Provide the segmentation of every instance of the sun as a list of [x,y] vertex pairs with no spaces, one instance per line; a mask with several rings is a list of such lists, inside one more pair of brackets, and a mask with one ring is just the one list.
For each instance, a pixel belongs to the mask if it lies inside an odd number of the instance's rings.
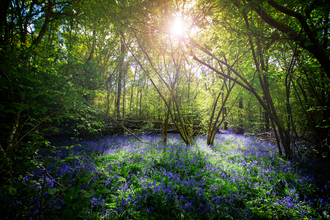
[[193,0],[169,0],[157,8],[151,15],[148,25],[148,34],[151,43],[158,53],[164,56],[179,57],[183,54],[183,58],[187,54],[191,55],[190,51],[186,53],[184,51],[189,47],[189,43],[194,42],[193,44],[204,45],[204,39],[206,39],[207,32],[205,31],[208,23],[204,15],[203,11],[198,8]]
[[173,21],[170,27],[170,33],[175,36],[178,37],[183,37],[184,35],[184,23],[182,17],[177,16]]

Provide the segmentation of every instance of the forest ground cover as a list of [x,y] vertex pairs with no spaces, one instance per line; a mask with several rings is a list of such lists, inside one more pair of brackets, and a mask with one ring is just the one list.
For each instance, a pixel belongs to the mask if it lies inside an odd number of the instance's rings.
[[[217,135],[213,146],[207,146],[205,136],[197,136],[193,146],[188,146],[181,141],[179,136],[170,135],[167,144],[161,143],[161,135],[141,135],[144,143],[140,143],[130,136],[111,136],[89,141],[74,141],[70,139],[51,139],[52,146],[42,148],[35,156],[35,169],[27,172],[25,176],[19,176],[14,189],[8,194],[1,194],[1,215],[7,219],[137,219],[330,219],[330,182],[328,164],[320,159],[296,158],[288,162],[277,156],[277,150],[274,144],[251,137],[241,135],[225,134]],[[47,173],[41,168],[46,167]],[[44,159],[49,155],[49,160]]]

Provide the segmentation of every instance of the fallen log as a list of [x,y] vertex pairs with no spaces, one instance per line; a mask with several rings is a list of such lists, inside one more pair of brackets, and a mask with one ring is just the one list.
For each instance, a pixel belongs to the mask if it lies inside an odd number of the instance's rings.
[[[151,121],[137,120],[121,119],[117,119],[117,121],[120,121],[124,123],[124,122],[129,123],[147,124],[149,123],[152,124],[158,124],[162,125],[166,123],[162,121]],[[193,125],[193,128],[196,129],[201,129],[205,126],[197,125]],[[175,126],[175,123],[168,123],[169,126]],[[185,124],[188,126],[191,126],[189,125]]]

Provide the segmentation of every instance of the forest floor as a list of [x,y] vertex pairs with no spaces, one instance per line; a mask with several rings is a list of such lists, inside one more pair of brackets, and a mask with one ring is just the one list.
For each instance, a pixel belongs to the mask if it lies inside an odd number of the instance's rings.
[[[161,135],[140,135],[144,143],[140,143],[131,136],[111,136],[90,141],[78,141],[59,139],[50,140],[53,146],[39,151],[35,161],[36,168],[19,177],[16,184],[17,192],[9,194],[2,193],[0,197],[0,205],[1,218],[12,219],[151,219],[330,219],[330,176],[329,167],[320,159],[296,158],[291,161],[287,161],[278,156],[276,146],[253,137],[229,134],[216,135],[215,146],[207,146],[206,137],[200,136],[196,137],[194,145],[188,146],[183,143],[178,135],[170,135],[167,144],[161,143]],[[47,167],[46,172],[39,167]],[[45,160],[49,154],[49,161]]]

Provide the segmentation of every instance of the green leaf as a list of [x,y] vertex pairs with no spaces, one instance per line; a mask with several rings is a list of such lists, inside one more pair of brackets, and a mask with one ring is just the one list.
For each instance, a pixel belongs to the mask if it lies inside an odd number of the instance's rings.
[[80,204],[76,203],[73,205],[73,210],[78,210],[80,208]]
[[213,44],[216,45],[219,39],[218,35],[217,37],[216,35],[213,39]]
[[108,189],[103,189],[99,191],[102,193],[110,193],[112,191]]
[[122,176],[127,177],[128,175],[129,174],[125,171],[122,171],[121,174]]
[[42,109],[41,107],[41,111],[44,115],[46,113],[47,109],[48,108],[44,107]]
[[99,198],[101,196],[101,192],[99,191],[97,191],[94,196],[95,198]]
[[116,203],[105,203],[104,206],[110,208],[116,208]]
[[73,213],[71,209],[68,209],[64,210],[60,218],[60,220],[71,220],[73,216]]
[[92,198],[90,197],[94,196],[94,192],[92,191],[90,192],[86,192],[84,195],[85,198]]
[[90,188],[94,188],[97,184],[97,182],[95,182],[91,184],[90,187]]
[[98,185],[97,188],[98,190],[102,190],[106,188],[102,185]]
[[67,205],[70,205],[72,200],[72,192],[71,191],[69,192],[64,196],[64,200]]
[[80,182],[76,185],[75,190],[78,190],[79,191],[81,187],[82,183],[81,185],[81,182]]
[[107,180],[99,180],[94,183],[107,183]]
[[17,192],[15,188],[11,187],[9,187],[8,190],[9,195],[16,195]]
[[284,163],[287,163],[287,161],[286,161],[282,158],[278,157],[278,161],[279,160]]
[[48,188],[48,193],[51,195],[57,194],[56,193],[60,190],[58,189],[50,188],[49,190]]

